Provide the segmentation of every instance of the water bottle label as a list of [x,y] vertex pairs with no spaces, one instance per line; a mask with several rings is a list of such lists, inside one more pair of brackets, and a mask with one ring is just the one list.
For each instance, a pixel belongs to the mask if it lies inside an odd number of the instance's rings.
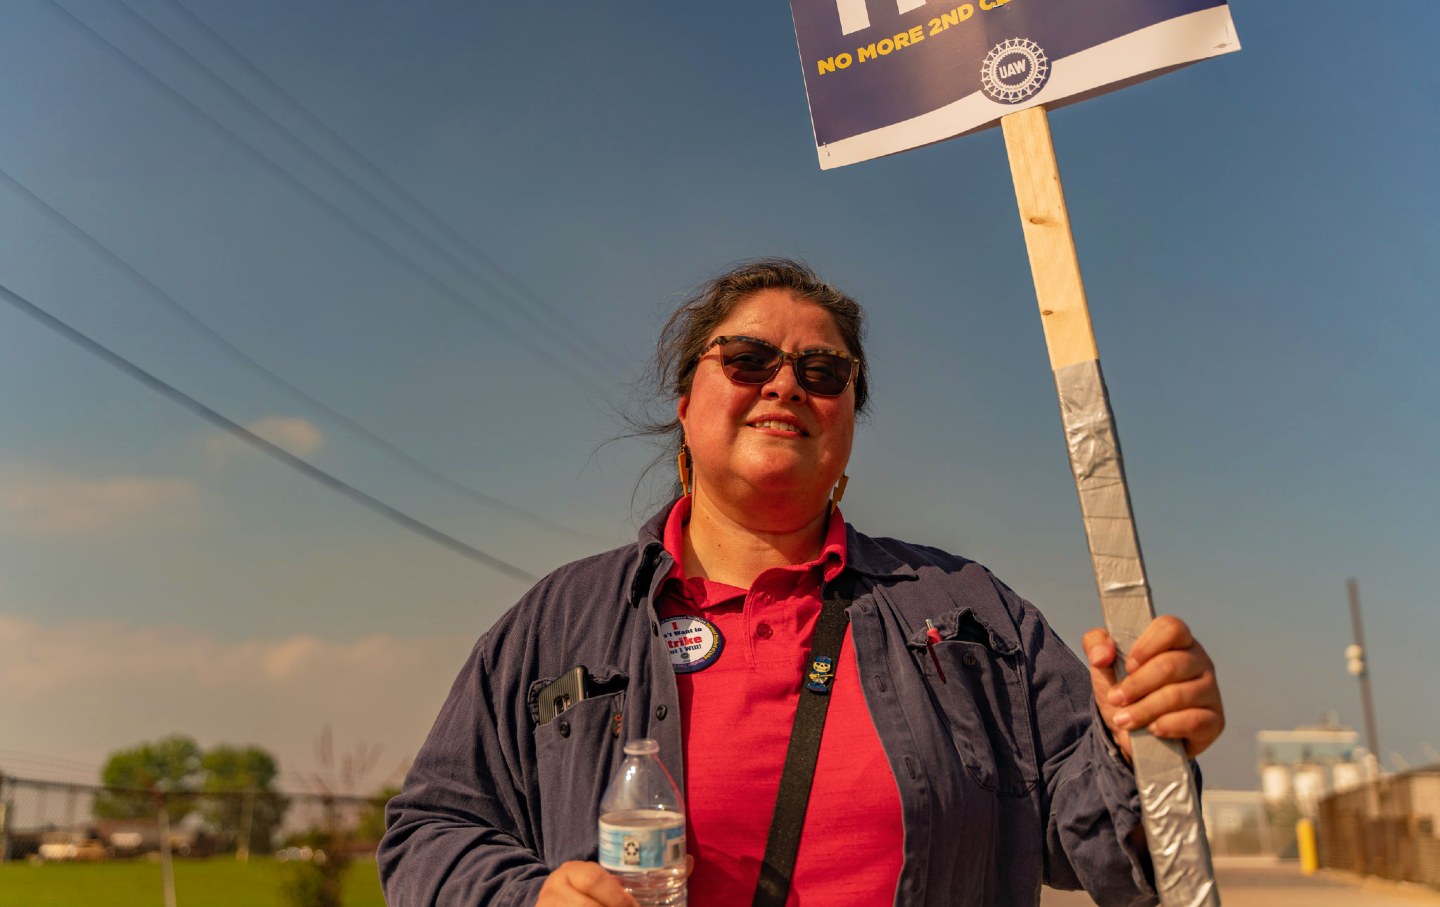
[[602,821],[599,826],[599,863],[608,870],[622,872],[644,871],[672,866],[683,861],[685,852],[685,831],[683,825],[667,827],[640,827],[610,824]]

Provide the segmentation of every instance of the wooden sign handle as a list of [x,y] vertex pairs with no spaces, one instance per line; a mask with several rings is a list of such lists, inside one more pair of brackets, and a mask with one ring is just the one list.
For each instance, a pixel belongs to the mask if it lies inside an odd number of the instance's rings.
[[[1123,677],[1125,656],[1154,616],[1125,478],[1114,419],[1106,392],[1045,110],[1036,106],[1001,119],[1050,360],[1055,377],[1065,433],[1105,621],[1117,645],[1116,674]],[[1219,901],[1197,791],[1181,742],[1160,739],[1142,730],[1130,734],[1145,831],[1162,903],[1167,907],[1218,907]]]

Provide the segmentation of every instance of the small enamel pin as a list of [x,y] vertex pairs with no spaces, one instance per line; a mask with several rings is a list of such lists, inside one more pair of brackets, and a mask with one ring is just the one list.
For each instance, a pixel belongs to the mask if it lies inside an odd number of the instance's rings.
[[805,686],[807,690],[821,694],[828,694],[832,682],[834,678],[834,666],[832,658],[825,656],[816,656],[812,661]]

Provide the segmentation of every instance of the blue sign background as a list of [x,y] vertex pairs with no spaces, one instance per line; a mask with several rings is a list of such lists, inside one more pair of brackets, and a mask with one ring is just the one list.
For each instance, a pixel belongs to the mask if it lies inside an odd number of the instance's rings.
[[[981,63],[991,48],[1009,38],[1026,38],[1039,44],[1052,62],[1175,17],[1227,5],[1222,0],[1010,0],[1006,5],[985,11],[973,0],[974,14],[967,20],[936,35],[930,35],[929,21],[956,7],[956,0],[931,0],[922,7],[900,15],[894,0],[868,0],[870,27],[843,36],[835,0],[792,0],[792,8],[817,142],[821,146],[907,120],[981,91]],[[817,64],[841,53],[857,54],[857,49],[917,27],[926,31],[924,40],[881,56],[821,75]]]

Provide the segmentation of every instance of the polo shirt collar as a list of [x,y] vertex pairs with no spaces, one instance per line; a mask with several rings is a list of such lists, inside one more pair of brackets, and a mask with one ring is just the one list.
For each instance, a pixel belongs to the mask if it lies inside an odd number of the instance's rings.
[[[832,581],[844,568],[874,578],[917,578],[915,567],[900,560],[877,540],[857,532],[852,525],[843,522],[843,516],[837,508],[836,519],[832,519],[822,556],[837,555],[831,561],[838,564],[833,573],[827,564],[826,581]],[[632,602],[637,603],[647,589],[651,598],[658,594],[661,583],[679,567],[680,561],[667,550],[665,536],[670,517],[681,503],[689,510],[688,497],[681,497],[659,510],[642,526],[638,534],[640,562],[632,581]],[[842,527],[844,534],[844,551],[831,550]]]
[[[685,580],[683,573],[683,532],[691,514],[692,498],[687,495],[680,498],[669,507],[663,523],[654,518],[645,528],[649,531],[659,523],[660,537],[664,551],[670,555],[674,562],[665,577]],[[849,547],[849,526],[844,522],[843,515],[837,508],[830,515],[822,548],[817,558],[794,568],[822,567],[824,582],[830,582],[843,571],[847,563]]]

